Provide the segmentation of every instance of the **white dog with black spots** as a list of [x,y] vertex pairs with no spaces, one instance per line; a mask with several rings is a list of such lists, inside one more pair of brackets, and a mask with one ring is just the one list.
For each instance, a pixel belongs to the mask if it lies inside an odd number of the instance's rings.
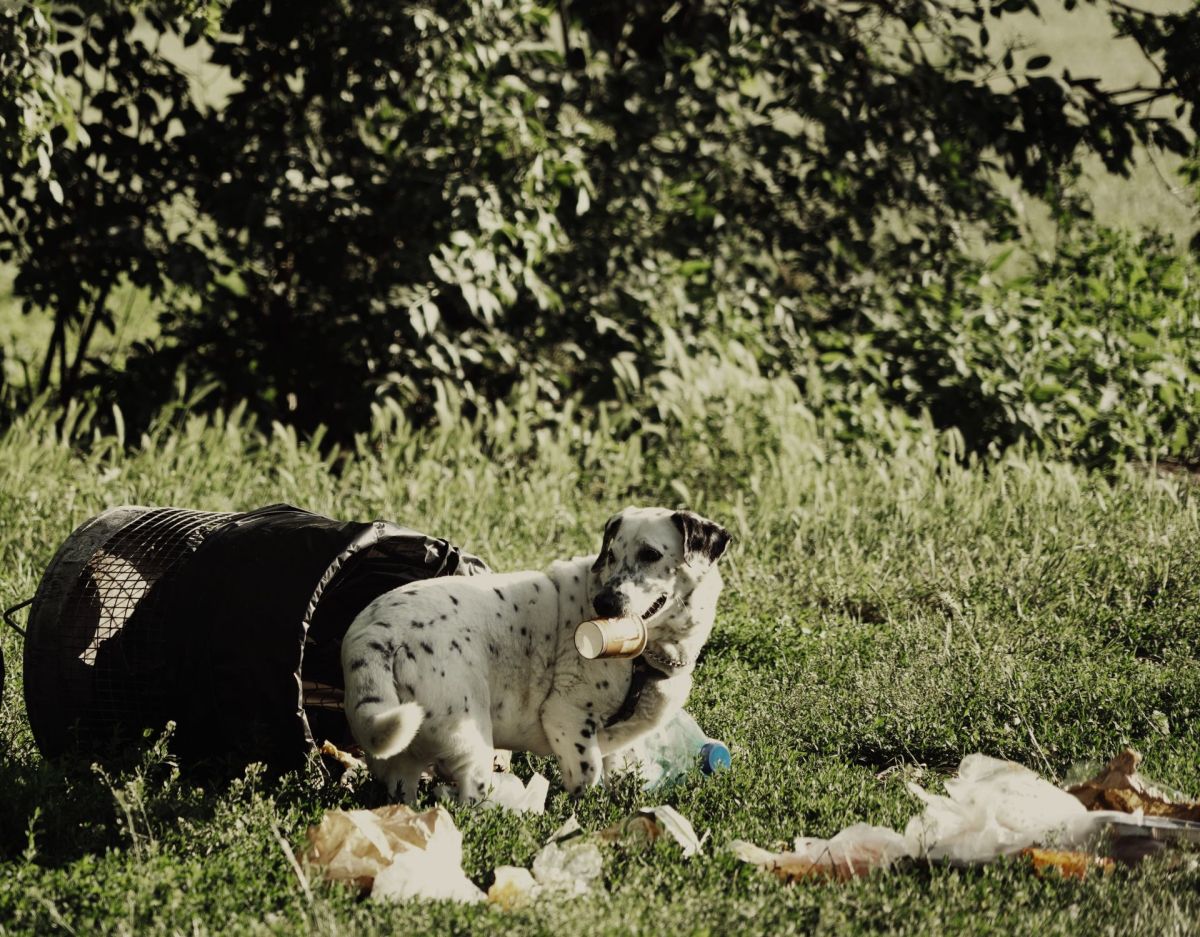
[[[342,645],[346,713],[353,735],[366,752],[372,772],[386,784],[392,796],[414,802],[421,774],[430,767],[455,782],[461,801],[472,802],[488,796],[495,748],[556,756],[565,788],[576,795],[601,780],[606,760],[663,724],[682,708],[690,692],[696,659],[711,631],[722,581],[717,564],[731,537],[721,526],[694,513],[657,508],[628,508],[607,521],[600,554],[554,562],[547,570],[421,580],[379,596],[353,620]],[[649,633],[642,659],[649,667],[631,712],[621,714],[633,684],[634,662],[628,659],[583,659],[576,650],[573,633],[581,621],[596,617],[640,616]]]

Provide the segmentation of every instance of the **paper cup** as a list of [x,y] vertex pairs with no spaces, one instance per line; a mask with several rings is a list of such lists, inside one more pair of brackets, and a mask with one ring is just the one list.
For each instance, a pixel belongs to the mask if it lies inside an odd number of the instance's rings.
[[575,631],[575,645],[580,655],[586,659],[609,658],[634,658],[645,649],[647,642],[647,631],[641,620],[627,617],[588,620],[580,624]]

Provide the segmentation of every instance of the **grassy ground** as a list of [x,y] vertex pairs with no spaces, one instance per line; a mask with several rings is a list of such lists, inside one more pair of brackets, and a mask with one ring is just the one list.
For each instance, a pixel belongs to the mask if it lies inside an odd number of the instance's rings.
[[[665,797],[709,837],[704,856],[685,862],[673,846],[607,854],[603,893],[514,913],[436,904],[375,905],[319,882],[309,904],[287,862],[274,831],[296,847],[325,808],[377,802],[378,791],[340,792],[306,776],[269,784],[254,773],[228,788],[201,787],[152,754],[141,768],[107,779],[80,765],[46,765],[33,748],[21,699],[18,637],[0,637],[10,670],[0,725],[0,933],[442,933],[481,929],[513,933],[1192,933],[1200,929],[1200,866],[1193,854],[1082,882],[1037,878],[1018,861],[971,871],[940,869],[886,873],[852,884],[787,887],[721,853],[731,838],[776,846],[799,834],[827,836],[858,820],[900,826],[917,809],[903,782],[914,777],[935,788],[963,754],[978,750],[1018,760],[1059,781],[1080,761],[1100,761],[1129,743],[1146,753],[1146,772],[1174,787],[1200,794],[1200,496],[1190,482],[1132,469],[1106,478],[1020,453],[988,465],[961,466],[953,437],[897,429],[886,412],[866,413],[867,439],[844,444],[783,385],[759,379],[744,366],[715,361],[677,362],[678,379],[662,378],[640,431],[618,446],[603,419],[589,432],[544,430],[518,406],[464,427],[447,399],[444,429],[418,435],[385,411],[358,451],[322,457],[284,432],[262,440],[233,419],[167,421],[129,455],[103,442],[86,454],[43,421],[31,420],[0,439],[0,603],[30,596],[45,562],[73,525],[109,505],[135,502],[233,510],[284,500],[346,518],[387,517],[446,536],[508,570],[595,548],[603,518],[626,503],[686,503],[724,521],[735,534],[718,621],[689,707],[708,730],[731,744],[735,769],[714,779],[694,778]],[[575,811],[586,829],[608,824],[645,801],[626,786],[573,801],[555,789],[542,818],[452,808],[465,839],[465,871],[485,889],[496,864],[527,864],[549,832]],[[515,768],[556,776],[550,762],[520,757]]]

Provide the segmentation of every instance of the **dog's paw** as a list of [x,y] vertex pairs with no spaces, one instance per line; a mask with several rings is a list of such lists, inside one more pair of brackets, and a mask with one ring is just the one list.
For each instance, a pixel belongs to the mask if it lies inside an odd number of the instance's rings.
[[602,771],[602,763],[599,750],[591,749],[579,754],[579,758],[559,763],[563,777],[563,787],[573,796],[580,796],[600,782]]

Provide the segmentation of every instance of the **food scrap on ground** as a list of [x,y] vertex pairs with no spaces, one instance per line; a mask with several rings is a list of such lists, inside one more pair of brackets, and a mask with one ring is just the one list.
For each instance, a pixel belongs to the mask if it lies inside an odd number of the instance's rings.
[[1115,865],[1114,860],[1082,851],[1044,849],[1030,846],[1018,854],[1029,859],[1037,875],[1044,876],[1053,872],[1067,878],[1082,879],[1093,873],[1110,874]]
[[1134,750],[1127,748],[1114,758],[1095,777],[1067,789],[1090,811],[1110,810],[1128,813],[1142,812],[1145,816],[1162,817],[1192,822],[1200,822],[1200,802],[1180,802],[1141,777],[1136,771],[1143,757]]
[[331,742],[327,740],[322,743],[318,753],[333,766],[334,775],[340,785],[346,787],[351,787],[361,778],[365,778],[368,774],[368,767],[365,761],[353,754],[340,749]]

